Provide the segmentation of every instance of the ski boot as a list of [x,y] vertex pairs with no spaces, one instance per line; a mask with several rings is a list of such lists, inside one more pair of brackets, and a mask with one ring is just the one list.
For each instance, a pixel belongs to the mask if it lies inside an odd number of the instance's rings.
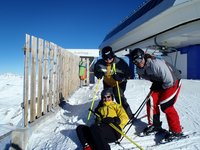
[[164,140],[168,142],[175,140],[181,139],[184,135],[181,131],[181,133],[178,133],[172,132],[171,131],[169,132],[165,135]]
[[158,132],[163,132],[166,130],[161,127],[162,123],[161,121],[158,125],[150,125],[146,127],[140,135],[141,136],[145,136],[155,134]]

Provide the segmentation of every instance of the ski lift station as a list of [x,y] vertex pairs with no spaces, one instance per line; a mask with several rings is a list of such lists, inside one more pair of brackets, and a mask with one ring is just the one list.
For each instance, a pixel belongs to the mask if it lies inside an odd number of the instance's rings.
[[186,79],[200,79],[200,72],[199,68],[200,64],[199,58],[200,54],[200,0],[146,0],[142,5],[123,21],[111,31],[107,34],[102,42],[99,47],[101,49],[105,46],[111,46],[115,52],[115,54],[120,56],[127,55],[129,51],[137,47],[141,48],[148,53],[151,53],[155,55],[158,55],[174,65],[182,72],[182,77]]

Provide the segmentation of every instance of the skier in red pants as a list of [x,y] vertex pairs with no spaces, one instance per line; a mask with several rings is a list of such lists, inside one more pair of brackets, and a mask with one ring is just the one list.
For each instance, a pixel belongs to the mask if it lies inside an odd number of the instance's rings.
[[166,140],[170,141],[178,137],[183,135],[178,113],[174,107],[174,105],[178,97],[181,86],[181,75],[180,71],[167,62],[161,59],[156,58],[153,56],[149,54],[145,54],[144,51],[139,48],[137,48],[132,51],[131,51],[129,56],[130,58],[137,67],[137,72],[140,77],[144,79],[148,80],[152,82],[152,86],[150,87],[151,91],[151,94],[147,103],[147,111],[148,123],[149,125],[144,129],[143,134],[145,135],[149,135],[147,134],[158,132],[162,130],[162,126],[161,128],[162,123],[160,120],[160,115],[159,104],[161,109],[166,115],[167,120],[170,132],[167,133],[165,137]]

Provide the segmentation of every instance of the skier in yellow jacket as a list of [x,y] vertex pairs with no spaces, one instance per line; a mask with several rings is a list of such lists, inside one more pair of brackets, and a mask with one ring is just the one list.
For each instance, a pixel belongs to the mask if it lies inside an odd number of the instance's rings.
[[122,130],[126,124],[127,124],[129,119],[123,107],[117,103],[112,100],[114,100],[114,96],[111,89],[104,89],[101,94],[101,98],[102,104],[101,101],[99,106],[95,109],[95,113],[96,113],[101,117],[97,117],[95,123],[93,124],[89,127],[85,125],[79,125],[76,130],[77,132],[78,137],[83,147],[83,150],[110,150],[110,147],[108,143],[110,143],[114,142],[120,138],[121,136],[117,131],[112,128],[109,124],[110,123],[114,124],[118,129]]

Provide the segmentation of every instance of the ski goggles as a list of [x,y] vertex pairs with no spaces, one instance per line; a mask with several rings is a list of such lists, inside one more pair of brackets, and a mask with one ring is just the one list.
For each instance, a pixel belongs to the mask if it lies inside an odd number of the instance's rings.
[[133,62],[136,66],[137,65],[141,63],[143,59],[141,58],[137,58],[133,60]]
[[105,61],[113,59],[113,56],[111,55],[107,55],[109,56],[104,56],[104,58],[103,58]]
[[103,96],[103,99],[110,99],[111,97],[111,95],[107,95]]

